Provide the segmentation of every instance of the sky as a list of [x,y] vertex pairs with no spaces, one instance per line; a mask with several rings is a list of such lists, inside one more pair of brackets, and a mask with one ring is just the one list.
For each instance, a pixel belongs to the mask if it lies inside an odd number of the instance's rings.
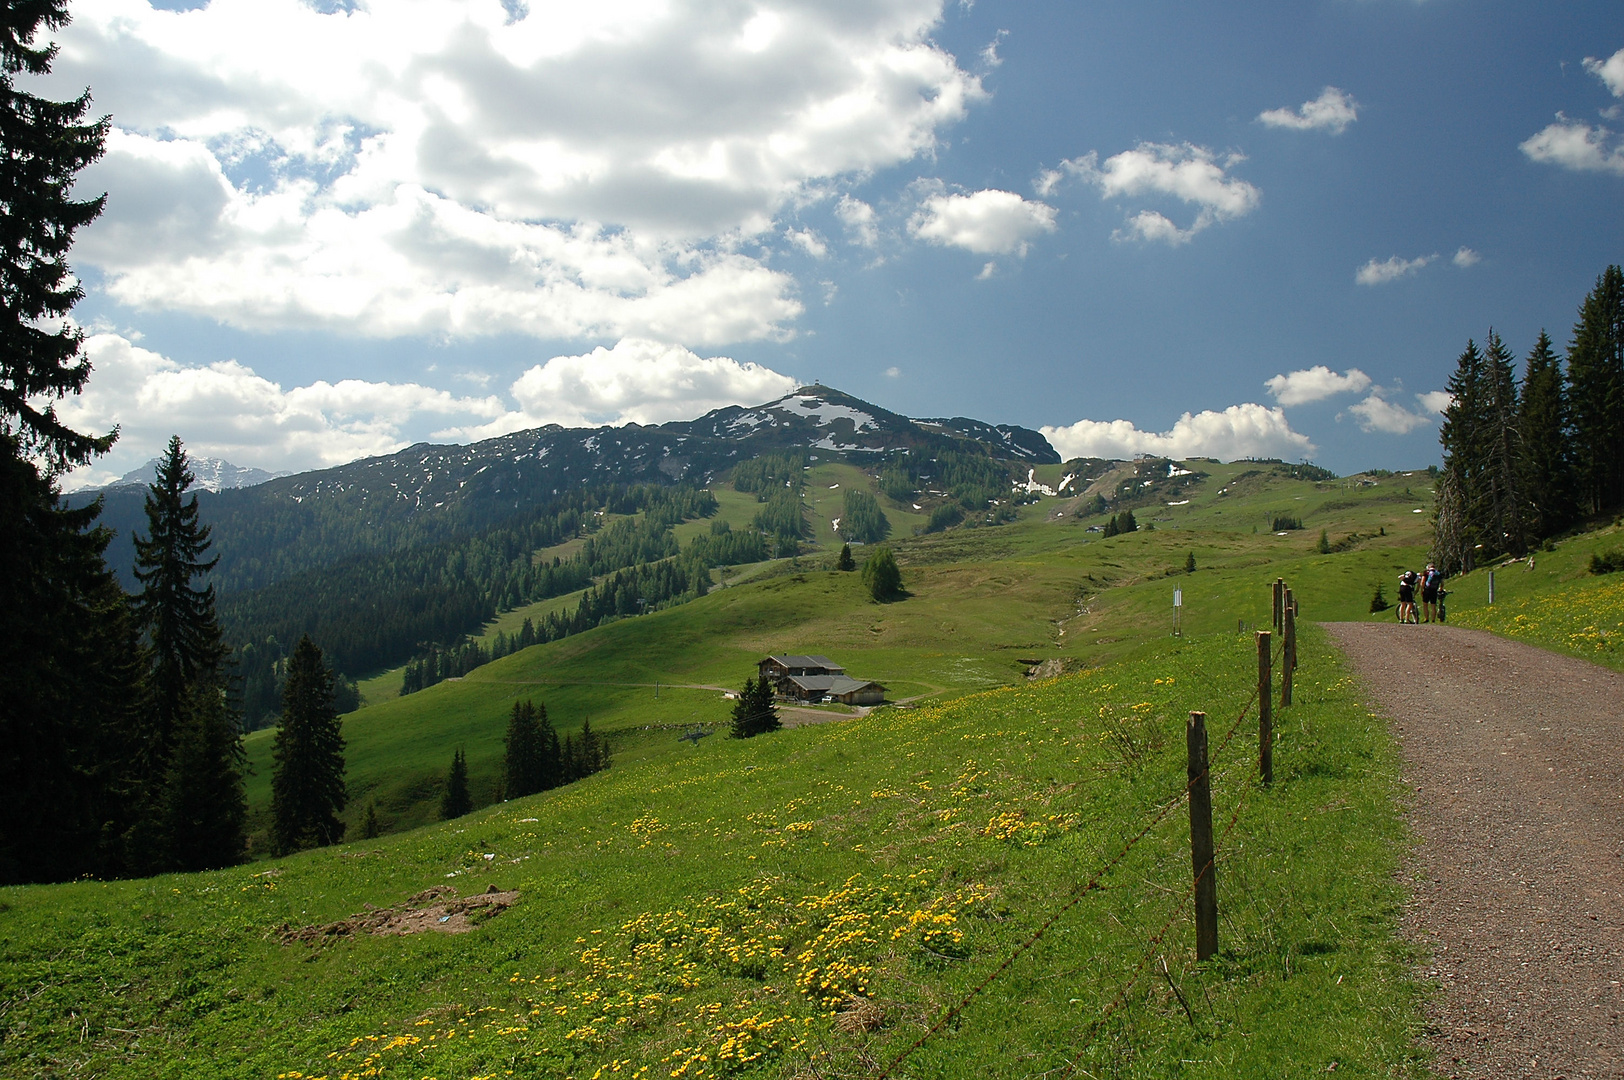
[[1511,3],[1488,0],[1280,0],[1248,3],[911,0],[397,0],[214,0],[208,4],[73,0],[53,72],[27,88],[63,99],[90,87],[95,112],[112,117],[105,156],[80,176],[79,195],[108,194],[104,216],[80,233],[71,260],[88,293],[76,312],[95,371],[85,393],[58,406],[82,430],[122,432],[114,451],[64,481],[67,488],[105,482],[146,461],[176,432],[194,454],[282,472],[326,467],[422,441],[465,442],[535,426],[656,423],[773,399],[814,380],[916,418],[961,415],[1042,429],[1063,455],[1272,456],[1347,472],[1433,463],[1444,384],[1467,340],[1495,331],[1524,356],[1542,328],[1565,346],[1581,299],[1607,265],[1624,260],[1624,26],[1616,2]]

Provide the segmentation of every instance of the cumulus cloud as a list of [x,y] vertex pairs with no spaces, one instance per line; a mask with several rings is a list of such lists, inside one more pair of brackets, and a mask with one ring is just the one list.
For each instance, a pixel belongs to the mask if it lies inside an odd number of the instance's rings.
[[509,388],[509,402],[498,396],[462,397],[422,384],[346,380],[286,388],[234,360],[189,367],[110,332],[88,336],[84,349],[96,372],[85,392],[57,404],[63,419],[80,430],[122,429],[113,454],[69,479],[68,487],[107,482],[160,452],[171,433],[179,433],[193,455],[225,458],[237,464],[286,471],[326,467],[373,455],[391,453],[421,438],[475,440],[550,423],[578,426],[645,424],[692,418],[728,404],[758,404],[793,391],[797,380],[762,366],[721,357],[701,357],[687,349],[644,339],[630,339],[580,355],[554,357],[527,370]]
[[1357,119],[1358,104],[1351,95],[1335,87],[1326,86],[1317,99],[1304,103],[1296,109],[1280,108],[1265,111],[1256,118],[1267,126],[1299,130],[1325,130],[1338,135]]
[[808,229],[797,230],[789,228],[786,232],[786,238],[793,244],[812,257],[819,259],[826,257],[828,251],[826,242],[814,230]]
[[1426,413],[1441,414],[1445,412],[1449,406],[1453,404],[1453,396],[1445,391],[1432,391],[1415,395],[1417,402]]
[[1372,379],[1358,368],[1351,368],[1344,374],[1338,374],[1324,365],[1316,365],[1310,368],[1273,376],[1263,384],[1279,404],[1287,407],[1317,402],[1342,393],[1359,393],[1370,387]]
[[1624,47],[1605,60],[1599,60],[1595,58],[1585,58],[1584,63],[1585,69],[1600,79],[1614,96],[1624,98]]
[[410,0],[378,5],[317,5],[298,0],[218,0],[186,11],[154,10],[143,0],[81,0],[46,90],[71,95],[87,84],[118,125],[107,156],[82,183],[110,193],[108,215],[84,233],[79,259],[103,272],[123,302],[196,314],[247,327],[326,327],[367,334],[599,334],[708,342],[782,336],[799,313],[792,280],[739,253],[738,239],[771,231],[780,209],[818,198],[841,181],[924,155],[985,91],[932,37],[941,0],[873,0],[834,8],[808,0],[781,3],[625,0],[518,7],[495,0]]
[[1559,114],[1557,120],[1523,142],[1519,148],[1531,160],[1581,172],[1601,172],[1624,176],[1624,139],[1617,138],[1610,129],[1600,125],[1591,125],[1571,120]]
[[1410,259],[1405,259],[1395,255],[1381,262],[1373,258],[1357,270],[1355,278],[1357,284],[1368,286],[1376,286],[1413,275],[1436,259],[1438,255],[1434,254]]
[[1454,265],[1460,268],[1467,268],[1477,265],[1482,259],[1478,252],[1468,247],[1462,246],[1454,255],[1451,260]]
[[1416,413],[1392,403],[1374,393],[1350,407],[1349,411],[1358,419],[1361,429],[1367,432],[1378,432],[1401,435],[1431,422],[1430,416]]
[[78,430],[106,431],[117,424],[122,432],[113,454],[69,479],[68,486],[104,482],[159,454],[171,434],[179,433],[193,455],[224,458],[240,465],[288,471],[325,467],[402,448],[432,425],[495,419],[507,410],[497,397],[461,397],[420,384],[343,380],[286,388],[234,360],[189,367],[110,332],[87,337],[83,350],[96,371],[84,392],[58,403],[59,415]]
[[1209,149],[1191,144],[1144,143],[1099,162],[1096,152],[1062,162],[1059,168],[1041,173],[1035,186],[1041,196],[1054,191],[1064,179],[1075,178],[1097,187],[1104,199],[1160,196],[1174,199],[1198,210],[1189,226],[1179,227],[1166,214],[1150,209],[1138,211],[1114,238],[1181,244],[1212,225],[1251,213],[1261,202],[1261,190],[1227,172],[1245,158],[1234,153],[1221,158]]
[[863,246],[874,247],[878,242],[877,216],[872,206],[865,202],[847,195],[843,195],[835,208],[835,215],[846,227],[852,239]]
[[753,405],[785,396],[798,385],[796,379],[754,363],[742,363],[726,357],[702,357],[683,347],[642,339],[626,339],[607,349],[601,346],[586,354],[557,356],[526,370],[509,388],[518,408],[486,424],[444,432],[456,438],[481,438],[549,423],[571,426],[621,425],[627,423],[654,424],[693,417],[732,404]]
[[1044,203],[1027,201],[1015,193],[994,189],[987,189],[968,194],[937,193],[929,196],[909,220],[908,229],[913,236],[938,245],[959,247],[978,254],[1016,254],[1024,257],[1033,238],[1055,230],[1055,209]]
[[1231,406],[1224,410],[1183,414],[1167,432],[1144,431],[1128,420],[1103,421],[1082,420],[1067,427],[1044,427],[1040,430],[1063,457],[1102,457],[1123,459],[1146,453],[1178,459],[1201,456],[1230,460],[1249,457],[1275,457],[1287,459],[1311,456],[1316,449],[1307,436],[1292,430],[1282,410],[1250,403]]

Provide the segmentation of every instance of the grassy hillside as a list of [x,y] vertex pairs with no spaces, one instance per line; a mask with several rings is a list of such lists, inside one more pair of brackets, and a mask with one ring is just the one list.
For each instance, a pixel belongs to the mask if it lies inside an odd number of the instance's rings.
[[[1551,551],[1535,552],[1532,566],[1525,560],[1509,560],[1450,581],[1447,600],[1451,622],[1488,630],[1586,659],[1624,671],[1624,573],[1597,575],[1590,573],[1591,556],[1624,550],[1624,530],[1616,525],[1563,541]],[[1495,605],[1488,604],[1488,580],[1491,569],[1495,579]]]
[[[795,560],[775,562],[690,604],[610,624],[584,634],[527,650],[405,699],[380,702],[346,718],[352,828],[372,798],[387,829],[432,821],[453,748],[466,748],[478,805],[495,797],[507,712],[520,697],[544,701],[561,732],[574,731],[589,717],[596,731],[613,733],[616,761],[629,762],[679,751],[671,726],[724,724],[730,705],[716,688],[740,686],[759,656],[771,651],[825,652],[846,663],[853,675],[882,681],[893,699],[927,696],[945,699],[987,687],[1022,683],[1031,664],[1052,660],[1077,669],[1129,656],[1170,634],[1173,588],[1183,589],[1184,632],[1197,636],[1249,623],[1257,588],[1284,575],[1300,590],[1306,618],[1366,618],[1371,590],[1424,557],[1428,474],[1317,484],[1285,478],[1266,466],[1200,464],[1208,479],[1181,482],[1176,498],[1137,508],[1143,531],[1109,539],[1086,530],[1105,518],[1079,518],[1080,498],[1042,499],[1011,524],[912,538],[893,514],[909,599],[881,606],[866,599],[856,575],[832,572],[832,544]],[[250,803],[260,815],[268,803],[272,731],[250,735]],[[815,507],[841,493],[828,485],[865,482],[849,465],[818,465],[809,471],[808,500]],[[716,488],[723,514],[740,526],[754,513],[754,498]],[[1302,519],[1306,528],[1275,536],[1267,525],[1285,513]],[[1336,555],[1316,554],[1321,528],[1333,543],[1362,536]],[[1193,552],[1197,572],[1182,570]]]
[[[0,999],[7,1001],[0,1071],[8,1076],[437,1077],[870,1076],[993,973],[986,990],[906,1061],[900,1075],[942,1077],[1033,1075],[1189,1076],[1416,1075],[1417,993],[1394,933],[1402,836],[1394,747],[1317,631],[1305,630],[1297,704],[1279,718],[1274,788],[1254,783],[1255,727],[1221,741],[1249,694],[1251,640],[1225,632],[1154,643],[1132,660],[1056,680],[739,742],[715,738],[429,829],[209,874],[0,890]],[[727,660],[659,644],[703,618],[728,627],[739,647],[788,631],[781,601],[826,595],[828,609],[893,619],[846,596],[850,579],[813,574],[730,591],[686,610],[691,624],[650,616],[604,629],[637,636],[612,672],[630,679],[687,656],[694,673],[724,670]],[[1211,714],[1215,813],[1220,832],[1221,954],[1207,966],[1192,963],[1182,735],[1188,710]],[[554,672],[602,647],[586,636],[493,666],[489,677],[436,688],[352,721],[351,742],[385,759],[384,740],[418,725],[465,725],[472,753],[475,714],[515,691],[498,676]],[[342,933],[285,941],[282,928],[317,927],[448,884],[460,895],[517,889],[517,904],[465,934],[394,937]],[[914,662],[905,619],[896,645],[860,654],[864,666]],[[1090,892],[1080,888],[1149,823],[1149,830]],[[1263,616],[1266,592],[1235,597],[1239,618]],[[946,679],[962,658],[939,651],[931,676]]]

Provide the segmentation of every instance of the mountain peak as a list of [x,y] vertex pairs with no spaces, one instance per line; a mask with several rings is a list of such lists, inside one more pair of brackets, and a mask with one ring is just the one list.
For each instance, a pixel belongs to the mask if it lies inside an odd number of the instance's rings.
[[[223,460],[204,457],[200,458],[188,458],[188,466],[196,479],[196,486],[215,493],[225,490],[251,487],[288,474],[284,472],[272,472],[257,468],[239,466]],[[145,486],[155,482],[161,458],[153,458],[142,466],[125,474],[105,488]]]

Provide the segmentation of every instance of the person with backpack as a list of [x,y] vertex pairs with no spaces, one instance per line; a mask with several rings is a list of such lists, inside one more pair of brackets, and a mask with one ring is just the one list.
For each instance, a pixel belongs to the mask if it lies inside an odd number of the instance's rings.
[[1443,621],[1439,608],[1440,594],[1444,576],[1433,564],[1429,562],[1421,581],[1424,622]]
[[1413,624],[1417,622],[1415,603],[1415,592],[1421,578],[1412,570],[1406,570],[1400,575],[1398,585],[1398,618],[1401,623]]

